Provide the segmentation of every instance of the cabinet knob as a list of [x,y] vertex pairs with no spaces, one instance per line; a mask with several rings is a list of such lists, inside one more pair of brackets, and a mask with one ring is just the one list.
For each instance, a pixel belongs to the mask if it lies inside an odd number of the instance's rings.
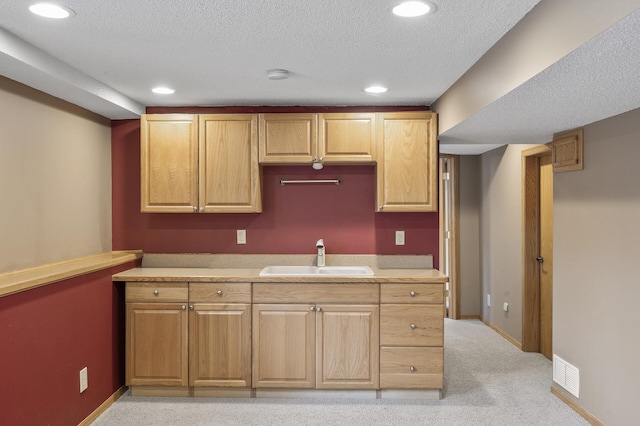
[[194,206],[193,209],[194,212],[197,212],[198,210],[198,208]]
[[216,294],[219,296],[222,296],[223,292],[222,290],[217,290]]
[[411,297],[415,297],[416,294],[415,291],[411,290],[413,291],[410,291],[410,295]]
[[202,212],[200,213],[204,212],[204,207],[200,207],[199,210],[199,212]]
[[410,370],[411,372],[415,372],[416,370],[414,366],[410,366]]
[[181,308],[182,310],[186,310],[186,306],[184,305],[182,305]]
[[379,206],[379,210],[382,211],[384,206],[380,205],[382,206]]
[[321,308],[319,307],[317,307],[316,310],[317,312],[321,312]]
[[159,295],[159,291],[158,290],[154,290],[153,293],[156,297],[157,296]]
[[315,306],[311,306],[310,311],[313,312],[316,310]]
[[316,162],[317,161],[316,157],[312,157],[312,162]]
[[413,322],[410,326],[411,329],[415,329],[416,327],[416,326]]
[[323,162],[321,161],[323,161],[323,157],[321,157],[323,156],[319,157],[319,161]]

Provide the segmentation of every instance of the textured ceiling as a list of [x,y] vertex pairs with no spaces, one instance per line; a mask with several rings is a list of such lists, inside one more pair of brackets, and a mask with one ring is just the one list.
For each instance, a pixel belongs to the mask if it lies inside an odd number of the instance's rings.
[[[504,1],[500,0],[438,0],[436,14],[404,20],[390,13],[399,0],[192,0],[102,1],[66,0],[61,2],[77,12],[76,17],[62,21],[48,20],[30,14],[28,7],[33,1],[3,0],[0,26],[12,43],[26,42],[36,49],[27,74],[27,85],[41,84],[44,91],[67,91],[77,80],[88,92],[107,92],[111,88],[141,105],[430,105],[499,39],[523,17],[539,0]],[[8,55],[0,55],[0,73],[16,80],[24,63]],[[274,82],[266,78],[266,70],[282,67],[291,71],[291,79]],[[377,96],[364,93],[363,88],[374,83],[389,86],[390,92]],[[174,96],[164,97],[149,92],[155,85],[168,85],[178,90]],[[136,116],[126,107],[111,113],[110,118]],[[61,71],[66,66],[88,78],[68,77]],[[44,82],[48,68],[53,68],[53,82]],[[39,58],[37,51],[45,52],[51,56]]]
[[569,130],[640,107],[640,9],[630,15],[592,39],[528,81],[468,119],[440,135],[440,143],[451,144],[445,151],[455,153],[459,144],[461,150],[468,153],[469,144],[533,144],[551,141],[554,133]]
[[[135,118],[149,106],[288,105],[431,105],[541,0],[431,0],[438,6],[435,15],[402,20],[390,12],[400,0],[102,0],[57,0],[77,13],[73,18],[60,21],[33,16],[27,9],[35,0],[2,0],[0,19],[0,74],[81,106],[111,119]],[[636,11],[522,84],[440,135],[441,153],[478,154],[507,143],[545,143],[554,134],[640,107],[640,12]],[[282,67],[291,71],[290,79],[275,81],[266,79],[266,70]],[[390,87],[384,95],[368,95],[361,89],[373,83]],[[169,85],[178,91],[172,96],[155,95],[149,90],[156,85]],[[640,0],[611,0],[620,3],[640,4]],[[542,0],[579,4],[575,0]]]

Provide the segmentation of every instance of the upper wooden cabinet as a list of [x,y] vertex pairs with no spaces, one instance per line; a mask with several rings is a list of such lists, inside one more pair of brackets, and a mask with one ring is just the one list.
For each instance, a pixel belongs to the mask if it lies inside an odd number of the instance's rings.
[[199,116],[200,151],[199,172],[199,201],[200,211],[225,213],[226,212],[258,212],[262,211],[261,200],[261,181],[258,155],[257,116],[249,114],[213,114]]
[[319,131],[318,158],[327,163],[371,163],[375,160],[376,144],[376,114],[372,113],[328,113],[319,115]]
[[192,212],[198,208],[198,127],[197,116],[188,114],[163,114],[161,115],[142,115],[141,120],[141,212]]
[[377,211],[392,212],[418,212],[437,211],[437,131],[436,114],[427,111],[419,112],[382,113],[378,115],[377,190]]
[[260,163],[271,164],[294,164],[309,163],[315,161],[316,157],[317,133],[317,114],[308,113],[292,114],[259,114],[259,131]]
[[331,164],[348,163],[373,163],[375,156],[375,113],[330,113],[324,114],[302,113],[300,114],[260,114],[260,121],[259,142],[260,148],[260,163],[267,164],[304,164],[318,161]]
[[258,157],[257,116],[250,114],[216,114],[204,115],[180,114],[161,114],[157,115],[143,115],[141,121],[141,212],[261,212],[261,190]]

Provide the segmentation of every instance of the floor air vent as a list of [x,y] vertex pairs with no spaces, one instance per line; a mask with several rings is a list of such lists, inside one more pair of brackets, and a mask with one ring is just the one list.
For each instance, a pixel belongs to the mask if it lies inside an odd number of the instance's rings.
[[568,363],[561,358],[554,354],[553,357],[553,380],[577,398],[579,398],[579,369]]

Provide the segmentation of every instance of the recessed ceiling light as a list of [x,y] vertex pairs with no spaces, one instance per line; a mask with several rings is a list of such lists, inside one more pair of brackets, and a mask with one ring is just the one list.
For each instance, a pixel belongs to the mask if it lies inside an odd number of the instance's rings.
[[377,94],[384,93],[388,91],[388,88],[381,86],[371,86],[364,89],[365,92],[373,94]]
[[435,5],[429,2],[417,1],[408,1],[400,4],[393,8],[392,10],[395,15],[402,17],[415,17],[424,15],[431,12],[431,13],[435,11]]
[[76,13],[70,8],[51,3],[38,3],[30,6],[29,10],[33,13],[40,16],[55,19],[61,19],[68,18]]
[[156,87],[152,89],[152,91],[153,93],[166,95],[175,93],[175,90],[167,87]]

